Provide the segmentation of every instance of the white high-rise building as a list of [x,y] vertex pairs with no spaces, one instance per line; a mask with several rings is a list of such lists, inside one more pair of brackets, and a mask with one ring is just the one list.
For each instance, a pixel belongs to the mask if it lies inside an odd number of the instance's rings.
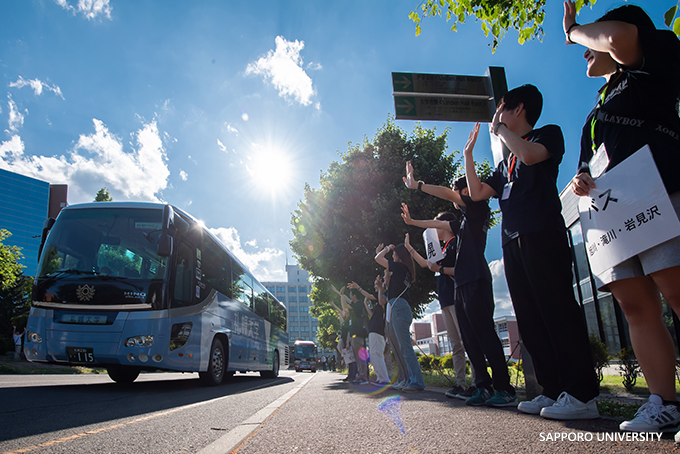
[[286,306],[288,314],[289,337],[291,346],[297,340],[308,340],[315,341],[318,329],[318,320],[313,317],[309,314],[309,308],[311,304],[309,295],[311,288],[308,272],[300,268],[299,265],[286,265],[287,282],[261,282],[280,301]]

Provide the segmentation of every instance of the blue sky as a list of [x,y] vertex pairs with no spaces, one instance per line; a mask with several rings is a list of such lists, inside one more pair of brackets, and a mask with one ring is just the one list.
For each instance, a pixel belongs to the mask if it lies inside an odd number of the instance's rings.
[[[603,81],[586,78],[581,46],[564,46],[561,1],[548,0],[543,42],[531,41],[519,46],[516,32],[509,32],[494,55],[478,25],[472,18],[454,34],[442,18],[424,19],[421,36],[416,37],[408,13],[418,6],[418,0],[318,2],[296,0],[251,2],[218,1],[6,0],[0,3],[0,168],[48,181],[69,184],[69,203],[90,202],[101,187],[107,187],[115,201],[166,201],[200,218],[261,280],[285,280],[285,260],[294,261],[287,244],[292,237],[289,217],[303,195],[304,183],[318,188],[320,174],[351,144],[372,137],[394,111],[390,72],[483,75],[488,66],[505,66],[509,87],[532,82],[544,93],[544,112],[538,124],[556,123],[563,127],[567,147],[558,184],[561,190],[569,181],[576,167],[580,130]],[[503,277],[499,228],[490,231],[487,255],[493,275],[498,314],[512,312]],[[426,122],[425,127],[450,128],[449,150],[460,150],[473,124]],[[673,0],[630,1],[645,8],[660,29],[663,25],[663,13],[677,2]],[[592,9],[584,8],[577,20],[589,23],[623,1],[598,0]],[[486,129],[478,141],[475,158],[492,160]],[[397,124],[409,132],[414,122],[399,120]]]

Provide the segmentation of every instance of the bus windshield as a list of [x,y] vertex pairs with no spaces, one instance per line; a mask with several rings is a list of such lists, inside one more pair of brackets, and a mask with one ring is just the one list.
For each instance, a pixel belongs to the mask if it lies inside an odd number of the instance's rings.
[[310,360],[315,358],[316,352],[316,346],[311,343],[307,344],[295,344],[295,350],[294,354],[296,359],[301,360]]
[[[43,250],[34,287],[34,300],[75,304],[124,304],[149,303],[153,297],[158,297],[160,305],[160,295],[155,295],[154,284],[161,285],[165,276],[166,258],[157,255],[157,241],[161,232],[162,210],[143,208],[104,208],[63,210],[50,233]],[[74,286],[74,281],[83,284]]]

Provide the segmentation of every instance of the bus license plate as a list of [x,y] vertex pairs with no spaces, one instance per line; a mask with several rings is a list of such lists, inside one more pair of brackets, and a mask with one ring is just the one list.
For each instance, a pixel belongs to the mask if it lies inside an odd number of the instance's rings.
[[78,363],[95,363],[95,360],[93,352],[93,348],[77,347],[67,347],[67,351],[69,362]]

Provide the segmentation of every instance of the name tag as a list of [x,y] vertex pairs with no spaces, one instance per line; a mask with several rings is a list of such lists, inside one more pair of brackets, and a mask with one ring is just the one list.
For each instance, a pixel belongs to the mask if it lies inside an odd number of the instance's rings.
[[604,143],[602,143],[598,149],[596,153],[591,159],[589,163],[591,177],[595,179],[602,175],[606,169],[609,163],[609,157],[608,157]]
[[502,195],[501,200],[505,200],[509,198],[511,191],[513,183],[514,182],[509,182],[504,186]]

